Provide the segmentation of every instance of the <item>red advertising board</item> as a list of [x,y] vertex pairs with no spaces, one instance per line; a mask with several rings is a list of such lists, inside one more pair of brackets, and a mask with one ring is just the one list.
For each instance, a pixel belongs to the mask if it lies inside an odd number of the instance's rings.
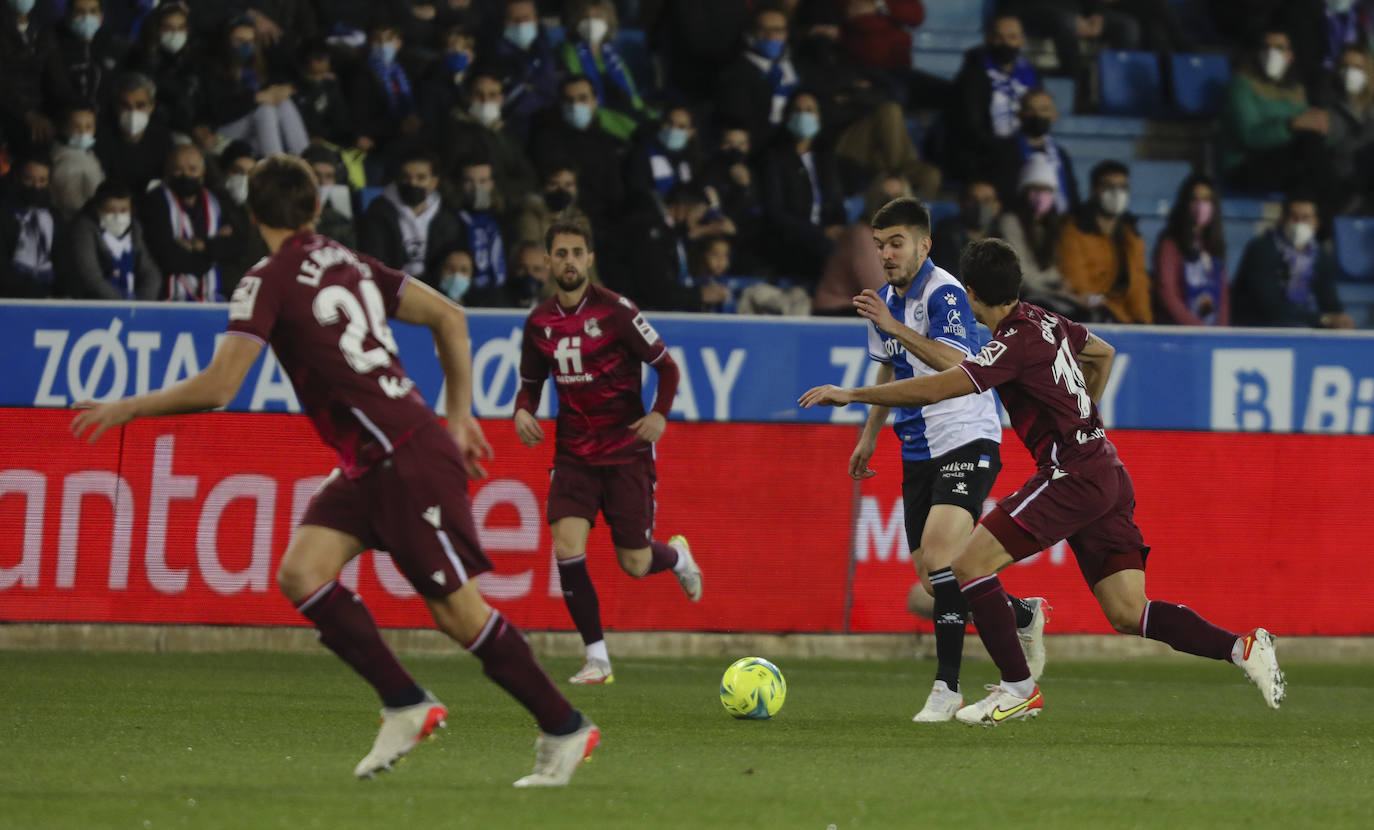
[[[89,447],[69,437],[70,411],[0,408],[0,621],[49,621],[297,625],[304,622],[275,589],[274,573],[295,519],[333,461],[302,416],[222,413],[139,421]],[[896,440],[885,431],[873,464],[879,475],[856,486],[845,474],[857,429],[827,425],[673,423],[659,446],[658,537],[685,532],[706,572],[706,598],[693,606],[667,575],[636,581],[619,572],[603,525],[593,530],[589,559],[608,628],[625,630],[902,632],[918,628],[902,607],[914,574],[903,536]],[[1282,634],[1374,634],[1374,582],[1364,578],[1374,515],[1364,504],[1374,445],[1369,437],[1139,432],[1111,434],[1136,482],[1140,523],[1150,544],[1150,596],[1188,604],[1223,625],[1239,629],[1261,623]],[[524,628],[569,629],[543,516],[551,448],[524,449],[506,421],[485,424],[497,454],[488,480],[471,486],[478,527],[496,571],[481,578],[484,593]],[[1050,597],[1055,609],[1052,632],[1107,632],[1067,548],[1061,545],[1007,571],[1005,581],[1014,592]],[[345,572],[383,626],[427,626],[427,613],[385,555],[368,553]],[[1011,492],[1031,473],[1030,458],[1009,432],[995,497]]]

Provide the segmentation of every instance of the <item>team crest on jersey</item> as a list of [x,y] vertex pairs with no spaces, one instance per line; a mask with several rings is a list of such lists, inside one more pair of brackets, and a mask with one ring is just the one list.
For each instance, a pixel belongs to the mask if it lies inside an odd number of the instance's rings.
[[949,293],[945,295],[945,300],[948,305],[953,306],[957,305],[958,301],[957,297],[953,293]]
[[602,332],[599,327],[599,322],[597,318],[588,318],[584,325],[584,330],[587,335],[591,337],[602,337]]

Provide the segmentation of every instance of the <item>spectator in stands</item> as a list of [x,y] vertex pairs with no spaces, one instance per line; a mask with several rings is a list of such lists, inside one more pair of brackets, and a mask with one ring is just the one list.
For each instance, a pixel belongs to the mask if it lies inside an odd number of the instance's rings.
[[132,195],[126,185],[106,181],[97,188],[93,197],[76,216],[63,237],[62,253],[58,260],[65,273],[70,293],[77,299],[123,300],[155,300],[162,282],[161,274],[146,245],[141,225],[133,218]]
[[144,194],[138,211],[149,249],[165,281],[158,297],[178,301],[221,302],[228,296],[241,273],[234,273],[230,268],[240,257],[250,229],[242,226],[236,227],[221,198],[205,186],[205,158],[195,145],[178,145],[171,150],[161,186]]
[[444,204],[438,190],[437,161],[426,151],[414,150],[401,155],[393,181],[367,208],[359,224],[359,245],[361,250],[396,268],[433,286],[440,284],[445,258],[453,251],[466,249],[464,230],[455,210]]
[[764,156],[761,176],[763,203],[772,263],[780,275],[792,277],[806,283],[814,283],[844,230],[844,212],[838,172],[833,155],[814,141],[822,128],[822,114],[815,96],[803,90],[792,97],[785,110],[786,129]]
[[[1314,99],[1322,89],[1328,72],[1338,66],[1343,51],[1350,47],[1368,48],[1370,37],[1370,9],[1367,3],[1359,3],[1352,0],[1284,0],[1277,4],[1270,25],[1286,33],[1292,45],[1296,77]],[[1247,15],[1255,13],[1248,7],[1242,11]]]
[[62,143],[54,147],[51,175],[52,205],[60,220],[66,222],[85,206],[105,177],[104,169],[94,151],[96,140],[96,118],[94,110],[83,104],[69,111],[64,120],[62,130]]
[[446,32],[458,26],[470,32],[478,31],[482,24],[482,0],[408,0],[402,5],[405,11],[402,27],[403,35],[408,42],[443,55],[445,51]]
[[465,250],[453,250],[445,257],[440,270],[441,276],[438,283],[432,286],[456,303],[460,302],[470,305],[475,305],[471,291],[475,267],[472,254]]
[[[511,256],[511,265],[512,273],[510,279],[516,292],[520,297],[519,306],[530,307],[556,293],[556,287],[550,277],[550,267],[547,254],[542,243],[527,241],[521,241],[514,246]],[[600,285],[599,279],[595,282]]]
[[627,158],[626,183],[631,191],[643,193],[653,192],[664,195],[676,185],[692,182],[696,176],[698,165],[698,150],[693,115],[686,106],[674,106],[667,110],[656,130],[644,133],[636,143]]
[[1129,201],[1129,169],[1120,161],[1108,160],[1097,164],[1091,172],[1091,199],[1062,227],[1058,248],[1059,267],[1066,287],[1084,298],[1092,319],[1129,323],[1153,323],[1150,284],[1145,262],[1145,245],[1135,226],[1134,218],[1126,212]]
[[735,57],[721,73],[716,100],[718,117],[747,127],[752,145],[763,146],[783,123],[788,102],[800,85],[800,79],[788,48],[788,18],[781,5],[774,2],[762,2],[756,6],[752,28],[745,51]]
[[294,85],[292,99],[310,137],[341,146],[351,145],[354,130],[348,104],[342,84],[334,71],[331,52],[323,41],[311,41],[302,51],[299,77]]
[[338,152],[320,144],[313,144],[301,154],[315,172],[319,187],[320,213],[316,221],[316,228],[322,234],[338,241],[351,248],[357,248],[357,236],[354,226],[354,213],[351,193],[344,179],[342,160]]
[[201,67],[202,50],[190,31],[186,6],[176,3],[166,3],[155,8],[144,22],[138,41],[130,57],[130,68],[137,70],[151,79],[162,119],[171,130],[189,136],[198,135],[205,147],[213,136],[204,118],[204,88]]
[[494,178],[492,165],[485,159],[472,159],[462,165],[460,171],[461,200],[459,214],[466,238],[464,248],[470,252],[473,260],[472,285],[467,301],[470,305],[507,307],[515,305],[518,298],[510,293],[507,278],[506,240],[512,235],[503,229],[510,217],[509,210],[511,204],[500,183]]
[[1015,203],[1021,184],[1021,175],[1025,165],[1033,155],[1042,156],[1054,170],[1057,183],[1055,190],[1055,211],[1061,215],[1076,210],[1079,204],[1078,186],[1071,157],[1066,147],[1050,134],[1058,118],[1058,112],[1052,95],[1042,87],[1027,92],[1022,101],[1018,130],[1009,137],[998,140],[993,169],[999,197],[1007,204]]
[[225,146],[216,160],[218,178],[211,176],[209,180],[219,182],[218,192],[221,196],[221,205],[228,225],[243,230],[237,248],[226,256],[221,268],[235,280],[250,269],[261,259],[270,254],[260,235],[254,231],[246,205],[248,193],[248,178],[257,162],[251,146],[246,141],[236,140]]
[[843,7],[844,19],[842,33],[842,44],[850,59],[856,64],[896,74],[903,73],[911,68],[912,41],[910,30],[924,23],[925,11],[922,0],[887,0],[881,3],[876,0],[848,0],[837,4]]
[[522,200],[536,185],[534,170],[521,144],[519,137],[504,118],[502,110],[503,97],[500,79],[488,70],[479,68],[471,73],[466,101],[453,101],[448,110],[440,115],[441,163],[446,175],[457,177],[461,161],[472,158],[485,158],[491,163],[497,178],[513,201]]
[[[472,31],[461,27],[453,27],[443,33],[438,58],[431,61],[422,83],[419,97],[426,145],[436,149],[443,146],[444,132],[451,113],[463,111],[468,104],[470,80],[473,74],[476,55],[476,38]],[[449,169],[447,165],[442,165],[445,172]]]
[[568,76],[582,76],[590,79],[598,100],[597,117],[603,129],[622,140],[628,140],[642,122],[653,120],[658,116],[642,97],[630,66],[613,44],[619,28],[615,5],[609,0],[573,0],[567,4],[564,17],[565,41],[559,48],[560,70]]
[[507,4],[500,34],[491,57],[505,92],[504,117],[512,123],[518,134],[525,134],[534,115],[554,105],[559,99],[558,76],[551,46],[538,20],[537,10],[533,0],[511,0]]
[[233,19],[218,40],[215,58],[205,76],[206,118],[219,137],[231,140],[245,140],[261,155],[285,152],[298,155],[309,142],[302,118],[292,99],[295,88],[273,72],[265,54],[257,46],[254,26],[247,17]]
[[104,99],[108,81],[123,63],[129,50],[129,41],[105,24],[100,0],[73,0],[68,6],[68,15],[64,25],[57,29],[57,43],[60,57],[75,99],[93,109],[97,108]]
[[1021,169],[1016,194],[1008,210],[999,217],[996,224],[997,233],[1016,251],[1022,270],[1022,299],[1074,319],[1092,318],[1084,302],[1065,286],[1058,264],[1058,247],[1062,226],[1069,214],[1058,207],[1059,174],[1044,154],[1032,154]]
[[1220,147],[1220,161],[1225,181],[1232,187],[1249,191],[1290,190],[1299,186],[1315,188],[1324,200],[1331,189],[1330,159],[1325,145],[1331,122],[1327,111],[1312,106],[1293,66],[1293,54],[1287,33],[1267,30],[1254,53],[1241,60],[1227,90],[1223,106]]
[[61,225],[51,208],[50,179],[51,169],[47,161],[37,157],[32,157],[15,164],[18,186],[8,203],[0,207],[0,296],[24,298],[43,298],[53,296],[55,272],[52,259],[54,238],[61,230]]
[[709,205],[703,189],[695,185],[679,185],[648,208],[628,217],[616,254],[603,268],[608,269],[607,285],[633,299],[642,309],[669,311],[700,311],[707,307],[725,302],[729,297],[728,289],[722,284],[699,285],[692,279],[687,253],[695,232],[701,236]]
[[586,77],[569,77],[560,84],[560,108],[545,115],[534,135],[531,147],[531,155],[536,166],[542,169],[547,167],[556,159],[569,159],[577,169],[579,204],[590,219],[595,230],[619,215],[624,200],[623,167],[624,143],[603,129],[596,118],[597,100],[591,83]]
[[722,213],[732,221],[736,229],[736,243],[733,251],[735,267],[744,273],[757,272],[765,266],[760,254],[760,241],[765,230],[761,190],[751,157],[750,133],[744,127],[727,123],[721,128],[717,151],[704,167],[702,182],[715,194]]
[[1337,203],[1342,212],[1354,213],[1369,209],[1374,191],[1374,122],[1374,90],[1371,86],[1371,76],[1374,72],[1374,60],[1364,48],[1348,47],[1341,53],[1339,65],[1330,75],[1327,87],[1330,102],[1326,108],[1329,124],[1327,145],[1331,158],[1333,177],[1340,198]]
[[1253,239],[1247,244],[1231,290],[1233,319],[1238,326],[1302,326],[1341,329],[1354,328],[1353,320],[1344,311],[1336,290],[1337,268],[1334,257],[1317,242],[1316,233],[1319,223],[1318,205],[1312,195],[1294,194],[1284,202],[1281,225]]
[[717,313],[721,312],[725,303],[729,301],[729,287],[726,281],[731,272],[732,254],[732,238],[725,235],[709,235],[696,240],[692,244],[688,254],[689,270],[694,284],[705,287],[717,287],[726,289],[726,297],[719,302],[708,303],[703,301],[702,310]]
[[387,149],[391,142],[401,138],[416,138],[423,128],[416,91],[411,80],[420,76],[411,69],[411,54],[404,51],[404,44],[399,27],[388,15],[374,17],[368,28],[368,51],[364,68],[355,74],[349,98],[350,110],[355,123],[355,147],[368,152],[375,148]]
[[[579,189],[579,179],[576,166],[570,160],[554,158],[546,165],[539,190],[527,196],[520,216],[517,221],[516,238],[519,243],[527,242],[537,244],[543,252],[548,228],[555,221],[566,221],[577,222],[586,227],[591,227],[589,219],[580,206]],[[594,274],[596,267],[595,262],[591,267]]]
[[996,187],[989,181],[976,178],[969,181],[964,187],[960,202],[960,212],[937,223],[932,232],[932,244],[930,258],[957,277],[960,256],[965,246],[971,242],[996,236],[995,221],[1002,210]]
[[826,265],[813,295],[812,314],[822,316],[857,316],[852,299],[866,289],[879,290],[886,282],[886,276],[874,248],[873,233],[869,221],[874,213],[893,199],[912,195],[909,181],[895,173],[878,177],[865,195],[863,212],[858,220],[850,224],[837,244]]
[[156,118],[157,86],[143,73],[129,72],[116,79],[110,106],[101,124],[97,126],[95,152],[107,176],[123,183],[135,194],[142,194],[152,181],[160,178],[172,148],[171,134],[161,118]]
[[750,5],[736,0],[667,0],[663,2],[641,4],[641,18],[648,33],[652,49],[664,68],[665,85],[670,98],[693,101],[710,99],[717,92],[720,68],[726,66],[737,53],[739,43],[746,35],[752,20]]
[[1155,252],[1156,290],[1160,308],[1175,324],[1194,326],[1228,326],[1230,319],[1228,280],[1220,199],[1215,183],[1203,174],[1193,174],[1182,182]]
[[969,50],[955,80],[948,120],[951,146],[949,156],[957,177],[966,178],[984,167],[995,153],[997,139],[1013,136],[1019,128],[1019,116],[1023,98],[1027,92],[1039,85],[1039,76],[1022,54],[1025,44],[1025,37],[1019,17],[1003,13],[994,17],[988,26],[985,45]]
[[74,103],[74,96],[67,79],[55,40],[49,28],[30,16],[33,2],[0,2],[0,85],[0,131],[8,140],[12,151],[37,151],[44,148],[57,135],[53,117]]

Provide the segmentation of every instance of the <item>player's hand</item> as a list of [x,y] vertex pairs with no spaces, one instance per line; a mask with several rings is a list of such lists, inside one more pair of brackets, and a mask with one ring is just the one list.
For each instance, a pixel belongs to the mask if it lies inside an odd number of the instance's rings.
[[663,434],[666,428],[666,420],[663,415],[656,412],[650,412],[643,417],[630,424],[630,428],[640,440],[650,443],[656,442]]
[[450,422],[450,431],[464,453],[464,463],[470,477],[479,480],[487,478],[487,473],[480,462],[484,460],[490,460],[494,455],[493,450],[485,437],[478,421],[469,413]]
[[799,400],[799,405],[803,408],[810,408],[814,406],[844,406],[852,403],[852,390],[842,388],[831,385],[825,385],[811,388]]
[[123,425],[133,420],[136,416],[135,406],[129,398],[111,403],[103,404],[88,400],[74,404],[73,408],[84,410],[75,417],[71,424],[71,432],[79,440],[88,429],[94,428],[87,439],[89,443],[94,443],[106,430]]
[[852,302],[859,315],[871,321],[879,330],[890,334],[895,331],[897,324],[887,305],[873,289],[864,289],[860,294],[853,298]]
[[533,415],[525,409],[518,409],[515,414],[514,421],[517,435],[523,444],[528,447],[533,447],[539,444],[545,438],[542,429]]
[[849,464],[849,476],[855,480],[863,480],[876,476],[876,472],[867,466],[875,452],[876,444],[871,442],[861,440],[852,453]]

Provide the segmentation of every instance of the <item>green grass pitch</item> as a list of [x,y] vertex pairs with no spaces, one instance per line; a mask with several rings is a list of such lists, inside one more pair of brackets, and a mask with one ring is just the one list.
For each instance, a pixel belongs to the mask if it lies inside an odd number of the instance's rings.
[[[404,661],[451,709],[448,728],[388,774],[371,781],[353,781],[351,771],[374,737],[376,702],[361,681],[328,654],[145,654],[0,652],[0,828],[545,828],[948,828],[1320,828],[1374,828],[1374,716],[1364,702],[1374,682],[1374,666],[1288,662],[1290,697],[1281,711],[1269,711],[1236,668],[1195,659],[1054,664],[1052,641],[1045,710],[1039,719],[990,729],[910,723],[932,676],[931,664],[780,660],[790,691],[781,715],[768,722],[734,721],[715,698],[719,675],[731,660],[619,660],[614,686],[571,689],[571,697],[604,728],[603,745],[565,790],[517,791],[510,784],[532,766],[534,729],[523,710],[480,676],[478,663],[462,654]],[[994,678],[989,663],[966,666],[966,698]],[[561,683],[577,666],[556,659],[548,666]]]

